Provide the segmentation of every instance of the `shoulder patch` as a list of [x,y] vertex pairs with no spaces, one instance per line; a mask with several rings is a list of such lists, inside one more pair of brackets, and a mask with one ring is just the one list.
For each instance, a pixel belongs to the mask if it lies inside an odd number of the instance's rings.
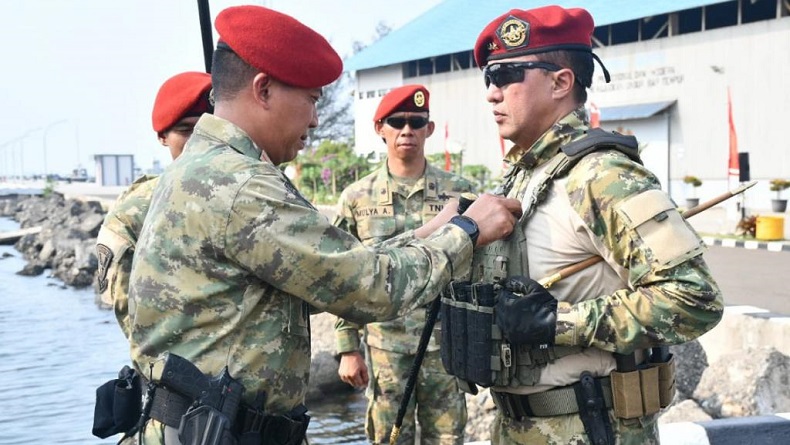
[[100,293],[104,292],[107,288],[108,284],[107,275],[114,256],[114,254],[110,248],[103,244],[97,244],[96,249],[97,249],[98,265],[97,271],[99,290]]

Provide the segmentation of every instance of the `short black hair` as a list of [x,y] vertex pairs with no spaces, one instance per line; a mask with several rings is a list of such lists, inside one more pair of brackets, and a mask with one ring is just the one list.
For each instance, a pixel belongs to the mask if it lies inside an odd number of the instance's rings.
[[591,52],[561,50],[557,51],[547,52],[539,55],[540,60],[556,64],[564,68],[568,68],[572,70],[576,78],[573,94],[576,101],[581,105],[587,102],[587,93],[586,88],[591,87],[594,69],[594,62]]
[[237,96],[242,89],[246,87],[251,79],[260,71],[250,65],[242,59],[234,52],[228,48],[223,46],[219,46],[214,52],[212,60],[212,85],[214,92],[214,97],[216,101],[220,101],[232,99]]

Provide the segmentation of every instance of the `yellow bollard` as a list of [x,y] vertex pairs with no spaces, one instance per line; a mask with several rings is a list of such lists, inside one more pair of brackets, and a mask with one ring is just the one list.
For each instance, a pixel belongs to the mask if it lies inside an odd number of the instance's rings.
[[756,230],[755,239],[762,240],[768,241],[773,240],[780,240],[784,239],[784,217],[778,216],[758,216],[756,220]]

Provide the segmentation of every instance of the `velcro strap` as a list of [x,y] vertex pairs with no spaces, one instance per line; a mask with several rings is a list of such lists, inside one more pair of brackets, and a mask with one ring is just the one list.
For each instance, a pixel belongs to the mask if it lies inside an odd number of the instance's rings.
[[[571,414],[579,412],[576,396],[573,386],[565,386],[547,391],[528,395],[521,395],[495,391],[491,391],[495,404],[505,416],[519,420],[525,417],[548,417]],[[612,405],[612,391],[609,377],[598,378],[601,384],[606,408],[610,409]]]
[[151,404],[150,417],[168,426],[175,428],[179,427],[182,417],[194,401],[190,398],[169,390],[165,387],[161,386],[156,386]]

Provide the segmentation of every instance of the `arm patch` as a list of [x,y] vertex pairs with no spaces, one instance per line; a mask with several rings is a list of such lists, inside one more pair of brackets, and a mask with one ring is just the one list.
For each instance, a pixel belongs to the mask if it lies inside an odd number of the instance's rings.
[[651,253],[656,262],[662,266],[671,267],[700,254],[703,250],[701,241],[697,234],[688,226],[669,197],[662,190],[650,190],[631,197],[618,206],[617,210],[629,224],[630,228],[636,231],[637,237]]

